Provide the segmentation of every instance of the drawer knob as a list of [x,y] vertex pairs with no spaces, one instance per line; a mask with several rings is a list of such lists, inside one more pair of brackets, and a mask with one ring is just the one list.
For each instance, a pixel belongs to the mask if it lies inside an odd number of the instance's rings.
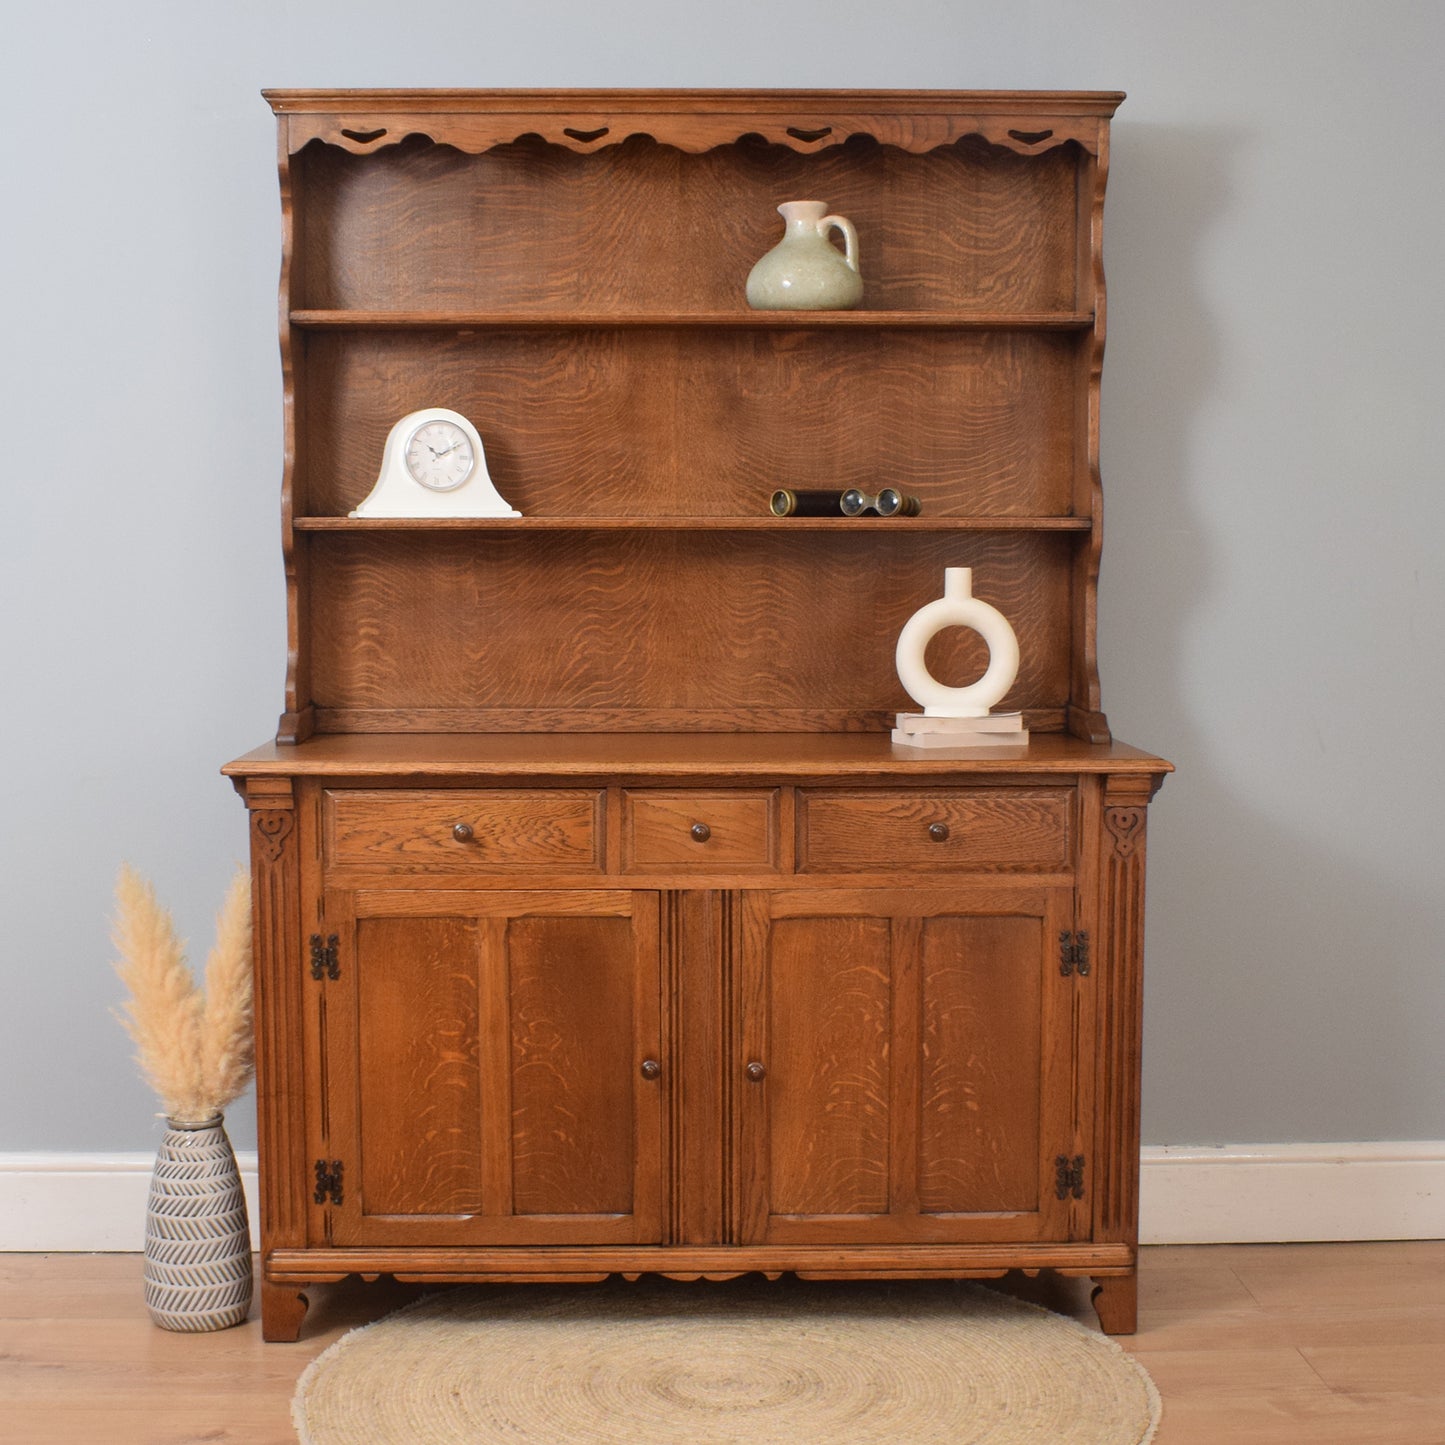
[[657,1060],[647,1059],[640,1065],[640,1072],[645,1079],[654,1080],[661,1076],[662,1066]]
[[710,827],[705,823],[699,822],[691,826],[690,833],[692,838],[699,843],[704,843],[708,841],[711,835]]
[[766,1069],[763,1063],[754,1061],[747,1064],[745,1071],[749,1080],[755,1083],[763,1081],[766,1076]]
[[940,843],[947,841],[950,835],[948,824],[935,822],[928,827],[928,835],[932,841]]
[[454,839],[460,843],[471,843],[474,839],[474,830],[472,825],[459,821],[452,829]]

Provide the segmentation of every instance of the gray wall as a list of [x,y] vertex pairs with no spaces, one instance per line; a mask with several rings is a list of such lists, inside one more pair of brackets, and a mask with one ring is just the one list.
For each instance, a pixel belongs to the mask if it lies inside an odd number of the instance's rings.
[[[1445,1137],[1442,803],[1442,369],[1445,110],[1434,95],[1445,48],[1445,5],[1397,3],[1231,4],[792,0],[446,3],[395,5],[134,0],[124,7],[53,0],[6,16],[1,240],[6,294],[1,394],[8,445],[0,542],[4,786],[0,811],[0,1150],[148,1149],[155,1112],[115,1020],[106,926],[115,866],[128,858],[154,879],[203,955],[224,881],[245,850],[244,813],[216,768],[272,733],[285,660],[276,498],[280,466],[279,370],[273,329],[279,234],[272,121],[261,85],[666,85],[1120,88],[1106,247],[1111,293],[1103,430],[1108,525],[1101,604],[1103,695],[1117,733],[1178,762],[1152,814],[1145,1138],[1180,1143]],[[255,1138],[247,1104],[230,1117],[238,1146]]]

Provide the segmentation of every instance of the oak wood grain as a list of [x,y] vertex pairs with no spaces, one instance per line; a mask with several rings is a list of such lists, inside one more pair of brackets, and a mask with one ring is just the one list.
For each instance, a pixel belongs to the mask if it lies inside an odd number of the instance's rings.
[[[314,728],[552,726],[575,706],[438,705],[419,676],[416,694],[378,705],[327,700],[338,661],[318,688],[316,655],[367,635],[372,619],[341,606],[318,620],[314,602],[360,588],[401,628],[401,651],[474,654],[471,595],[398,596],[384,578],[336,577],[307,534],[342,519],[371,486],[386,429],[402,412],[443,400],[479,420],[502,491],[536,521],[756,518],[778,480],[897,485],[923,499],[928,525],[1068,527],[1079,545],[1039,555],[1018,590],[1050,589],[1042,613],[1063,619],[1034,724],[1108,736],[1098,693],[1093,617],[1099,552],[1098,395],[1104,332],[1101,221],[1112,92],[284,92],[268,95],[278,114],[285,239],[281,296],[287,445],[283,514],[291,656],[281,737],[297,741]],[[740,301],[741,277],[778,234],[777,196],[824,192],[864,233],[869,294],[862,312],[800,317],[749,312]],[[823,576],[804,599],[784,594],[778,615],[828,617],[848,582]],[[856,726],[879,709],[865,698],[798,719],[798,726]],[[687,726],[687,708],[635,705],[628,726]],[[677,654],[665,623],[637,640],[652,655]],[[880,531],[867,573],[893,548]],[[741,706],[723,725],[758,725]]]
[[925,922],[919,942],[922,1010],[919,1089],[918,1207],[925,1212],[954,1214],[998,1210],[1022,1212],[1038,1210],[1040,1191],[1042,1058],[1045,1026],[1040,961],[1045,953],[1042,918],[1016,916],[938,917]]
[[753,868],[774,873],[780,866],[779,790],[628,790],[622,794],[623,817],[622,870],[626,872],[691,871],[703,873],[732,873]]
[[525,1214],[630,1214],[635,1163],[633,1106],[637,1030],[632,1014],[634,965],[628,919],[561,917],[518,917],[507,928],[511,1057],[511,1132],[516,1212]]
[[1103,775],[1158,780],[1174,770],[1166,760],[1122,742],[1092,744],[1061,734],[1032,737],[1025,759],[978,756],[947,762],[893,749],[884,735],[856,733],[620,733],[601,731],[575,734],[515,733],[428,735],[359,734],[318,736],[294,747],[265,743],[221,769],[235,779],[344,776],[354,781],[425,779],[447,780],[615,777],[625,779],[743,779],[773,777],[808,780],[831,778],[907,779],[916,784],[983,779],[1038,783],[1055,775]]
[[441,918],[363,918],[356,929],[354,967],[357,976],[358,1136],[365,1172],[352,1178],[358,1207],[364,1214],[475,1214],[483,1211],[482,1122],[477,962],[480,942],[475,919]]
[[793,329],[1014,330],[1083,331],[1093,329],[1094,314],[1075,311],[990,311],[972,307],[956,310],[757,311],[740,309],[688,312],[672,309],[630,312],[542,309],[469,310],[451,309],[413,310],[344,308],[295,308],[287,314],[292,327],[301,330],[423,330],[427,331],[616,329],[639,327],[694,328]]
[[767,1044],[761,1055],[769,1076],[751,1089],[760,1095],[767,1115],[769,1208],[775,1214],[806,1215],[881,1214],[889,1207],[888,1169],[890,988],[890,931],[887,919],[872,917],[781,920],[771,931],[767,961]]
[[1041,155],[1070,143],[1093,154],[1123,93],[1073,91],[727,90],[285,90],[263,92],[277,114],[283,147],[295,154],[316,140],[359,156],[426,139],[477,155],[522,137],[535,138],[580,154],[600,153],[635,136],[646,136],[691,155],[757,138],[811,156],[861,139],[918,155],[972,136],[1021,155]]
[[356,157],[339,146],[313,147],[292,159],[293,186],[308,222],[303,237],[307,289],[295,296],[303,309],[575,307],[626,312],[655,307],[658,295],[668,296],[670,310],[706,310],[737,305],[748,269],[782,234],[777,198],[816,193],[853,220],[862,237],[866,304],[887,310],[958,306],[1045,310],[1072,307],[1076,158],[1067,147],[1023,158],[970,139],[915,156],[859,139],[810,155],[747,140],[691,157],[642,136],[586,155],[530,137],[477,155],[415,142]]
[[[771,533],[748,538],[680,533],[489,537],[485,545],[459,534],[315,535],[312,567],[322,590],[313,600],[313,685],[318,706],[334,710],[415,708],[418,730],[437,731],[425,715],[470,707],[596,710],[607,718],[670,716],[681,729],[699,712],[725,712],[744,731],[751,713],[804,708],[818,720],[867,708],[881,717],[910,706],[894,671],[891,649],[859,641],[896,636],[911,613],[940,594],[944,568],[969,562],[990,581],[977,592],[1011,617],[1023,655],[1018,678],[1001,707],[1058,709],[1068,701],[1067,570],[1055,565],[1073,546],[1067,535],[973,536],[965,545],[934,534],[900,534],[893,547],[895,571],[875,569],[869,540],[839,532],[824,536]],[[976,633],[955,629],[939,635],[928,659],[936,675],[949,682],[982,675],[987,653]]]
[[485,446],[489,473],[506,499],[527,517],[763,516],[775,487],[896,487],[921,499],[925,518],[1067,515],[1073,504],[1072,380],[1080,337],[1043,332],[696,329],[509,329],[504,326],[463,333],[311,333],[300,379],[309,417],[299,514],[343,516],[362,502],[376,480],[387,432],[400,417],[423,406],[446,405],[474,419]]
[[799,872],[900,871],[927,872],[1001,866],[1057,870],[1069,867],[1072,857],[1071,816],[1074,796],[1068,789],[927,789],[851,791],[803,790],[798,799]]
[[343,937],[338,977],[324,985],[334,998],[327,1066],[334,1152],[343,1164],[344,1190],[331,1213],[329,1238],[340,1246],[401,1242],[613,1242],[659,1238],[662,1090],[638,1068],[659,1052],[660,966],[656,895],[608,891],[374,891],[333,894],[327,917]]
[[556,789],[425,792],[409,791],[373,792],[351,789],[327,791],[323,806],[326,857],[337,865],[360,864],[403,870],[445,869],[451,872],[601,871],[604,834],[601,791]]
[[1043,1237],[1067,1216],[1067,1203],[1053,1191],[1053,1159],[1069,1129],[1071,1021],[1053,942],[1067,907],[1068,892],[1015,887],[992,890],[816,889],[746,896],[740,1057],[764,1065],[762,1080],[741,1084],[745,1242],[910,1242]]

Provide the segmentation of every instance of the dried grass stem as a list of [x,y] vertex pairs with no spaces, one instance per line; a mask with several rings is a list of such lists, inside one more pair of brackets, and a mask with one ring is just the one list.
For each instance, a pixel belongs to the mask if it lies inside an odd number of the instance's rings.
[[219,1115],[245,1088],[253,1073],[251,956],[252,950],[249,878],[240,870],[230,884],[217,921],[217,938],[206,964],[204,994],[197,988],[170,913],[160,905],[151,885],[126,865],[118,875],[113,940],[119,956],[114,967],[130,992],[119,1016],[137,1047],[136,1060],[169,1118],[192,1123]]

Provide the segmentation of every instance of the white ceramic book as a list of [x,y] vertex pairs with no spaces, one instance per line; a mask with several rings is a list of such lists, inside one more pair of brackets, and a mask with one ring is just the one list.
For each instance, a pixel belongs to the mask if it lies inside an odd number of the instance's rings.
[[1018,747],[1028,744],[1028,731],[957,733],[909,733],[895,728],[891,734],[891,740],[897,746],[919,749],[964,749]]
[[898,731],[913,734],[948,733],[952,734],[1020,732],[1024,731],[1022,712],[992,713],[979,717],[963,717],[955,718],[914,713],[901,713],[896,715],[896,727]]

